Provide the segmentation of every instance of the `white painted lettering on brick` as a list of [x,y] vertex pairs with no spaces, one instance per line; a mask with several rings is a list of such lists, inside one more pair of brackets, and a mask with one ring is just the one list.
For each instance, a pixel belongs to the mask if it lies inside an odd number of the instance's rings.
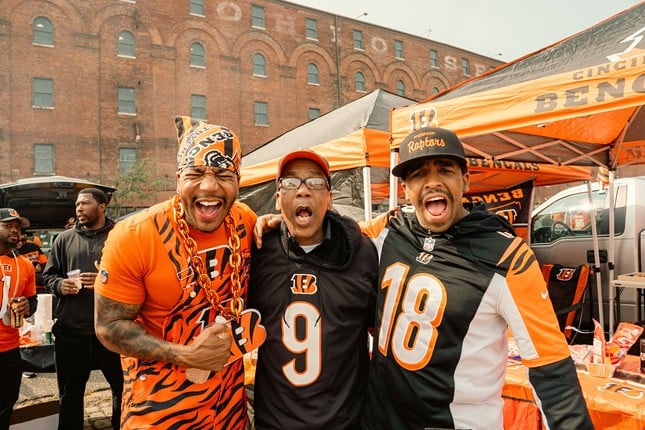
[[474,66],[476,76],[480,75],[487,71],[489,68],[488,66],[481,64],[475,64],[475,68]]
[[232,2],[225,1],[217,3],[217,14],[219,18],[231,21],[240,21],[242,16],[242,12],[238,5]]
[[335,27],[334,25],[330,25],[330,29],[332,33],[332,37],[331,39],[332,43],[336,43],[337,38],[336,36],[337,32],[340,37],[341,32],[340,28]]
[[457,70],[457,58],[452,56],[445,56],[444,63],[445,68],[452,71]]
[[387,43],[383,38],[379,37],[372,37],[371,40],[371,45],[372,49],[379,53],[383,53],[387,52]]

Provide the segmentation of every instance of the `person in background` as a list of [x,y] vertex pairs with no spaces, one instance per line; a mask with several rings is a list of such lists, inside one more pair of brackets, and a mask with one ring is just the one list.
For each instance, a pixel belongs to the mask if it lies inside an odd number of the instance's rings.
[[279,163],[277,179],[276,208],[282,215],[283,222],[279,228],[264,235],[262,249],[253,248],[249,292],[249,306],[259,309],[268,332],[267,340],[259,349],[255,379],[254,412],[256,429],[333,429],[340,430],[359,429],[369,367],[368,328],[373,328],[378,268],[378,256],[372,242],[361,233],[356,222],[332,211],[332,197],[329,164],[326,159],[311,151],[305,150],[288,153]]
[[[92,370],[101,370],[109,385],[112,393],[112,428],[119,429],[123,379],[119,355],[105,348],[97,338],[94,329],[94,281],[97,275],[97,265],[101,258],[104,243],[115,222],[106,216],[107,196],[102,190],[95,188],[84,188],[78,192],[75,204],[76,222],[75,226],[60,233],[53,242],[48,261],[43,274],[48,290],[58,298],[55,310],[56,321],[52,329],[54,337],[55,362],[59,393],[59,430],[83,429],[84,419],[84,397],[86,385]],[[78,279],[68,278],[68,272],[80,270]]]
[[70,217],[66,222],[64,225],[63,229],[69,229],[75,227],[76,223],[76,221],[75,217]]
[[237,201],[242,150],[239,140],[228,128],[178,116],[175,123],[179,145],[177,156],[177,194],[170,199],[118,222],[105,246],[99,277],[96,282],[96,331],[102,342],[109,348],[122,354],[123,369],[127,373],[122,428],[191,429],[213,429],[244,430],[248,423],[242,354],[256,348],[264,339],[257,312],[245,310],[252,234],[257,215],[247,206]]
[[423,128],[409,134],[400,145],[400,163],[392,169],[392,174],[401,178],[406,196],[413,206],[380,217],[363,227],[374,239],[380,254],[379,289],[377,304],[373,359],[370,371],[363,421],[365,430],[395,429],[460,428],[493,430],[503,428],[503,400],[501,396],[507,361],[507,332],[511,329],[547,428],[580,430],[593,428],[565,337],[560,331],[537,260],[526,242],[517,236],[504,218],[486,211],[484,204],[464,207],[461,196],[470,188],[463,145],[455,133],[441,128]]
[[21,228],[29,227],[29,221],[12,208],[0,208],[0,267],[1,275],[0,284],[2,288],[0,298],[0,378],[2,385],[0,392],[0,430],[8,430],[13,408],[19,396],[22,373],[22,361],[19,346],[19,330],[14,322],[34,314],[37,307],[37,302],[34,267],[30,261],[16,252],[15,248],[19,241]]
[[41,246],[35,243],[33,235],[27,234],[26,230],[22,228],[20,239],[16,247],[19,254],[23,255],[31,261],[34,267],[36,278],[36,282],[37,292],[46,292],[46,288],[42,272],[48,260],[47,255],[42,251]]

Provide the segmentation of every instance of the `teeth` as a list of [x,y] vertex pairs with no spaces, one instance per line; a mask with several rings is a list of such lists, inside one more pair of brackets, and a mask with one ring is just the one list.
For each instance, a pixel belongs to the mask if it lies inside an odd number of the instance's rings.
[[198,203],[204,206],[216,206],[220,204],[219,202],[212,202],[206,201],[202,201]]
[[436,198],[432,198],[427,201],[438,201],[443,200],[443,197],[434,197]]

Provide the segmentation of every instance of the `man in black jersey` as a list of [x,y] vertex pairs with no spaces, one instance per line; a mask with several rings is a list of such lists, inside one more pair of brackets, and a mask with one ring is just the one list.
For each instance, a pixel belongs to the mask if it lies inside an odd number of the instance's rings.
[[504,218],[486,211],[485,206],[463,206],[462,197],[470,185],[463,146],[454,132],[439,128],[424,128],[413,132],[400,144],[400,163],[391,172],[401,178],[406,195],[412,206],[396,211],[363,229],[374,239],[379,251],[379,282],[373,355],[362,425],[367,430],[402,429],[471,429],[494,430],[503,428],[503,400],[501,396],[507,361],[507,332],[510,327],[517,344],[546,427],[553,429],[593,429],[565,338],[560,331],[537,260],[526,242],[516,236]]
[[368,331],[373,325],[378,267],[376,250],[368,238],[362,234],[355,222],[332,211],[332,197],[329,164],[324,158],[311,151],[289,153],[280,161],[277,178],[276,207],[281,213],[283,220],[279,228],[264,234],[262,249],[253,248],[248,300],[250,306],[259,309],[268,337],[259,350],[255,379],[255,429],[357,430],[361,428],[360,419],[365,393],[369,363],[368,344]]

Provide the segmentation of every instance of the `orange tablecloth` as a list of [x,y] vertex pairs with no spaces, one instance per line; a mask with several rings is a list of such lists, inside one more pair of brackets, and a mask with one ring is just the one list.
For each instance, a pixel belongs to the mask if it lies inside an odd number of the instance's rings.
[[[596,429],[635,430],[645,430],[645,375],[639,375],[639,358],[635,356],[627,356],[623,365],[616,371],[616,375],[612,378],[593,377],[585,370],[579,369],[578,374],[587,406]],[[538,429],[542,427],[539,413],[535,405],[533,394],[527,380],[525,367],[518,362],[509,362],[506,374],[506,380],[502,394],[505,400],[505,430],[520,430]]]

